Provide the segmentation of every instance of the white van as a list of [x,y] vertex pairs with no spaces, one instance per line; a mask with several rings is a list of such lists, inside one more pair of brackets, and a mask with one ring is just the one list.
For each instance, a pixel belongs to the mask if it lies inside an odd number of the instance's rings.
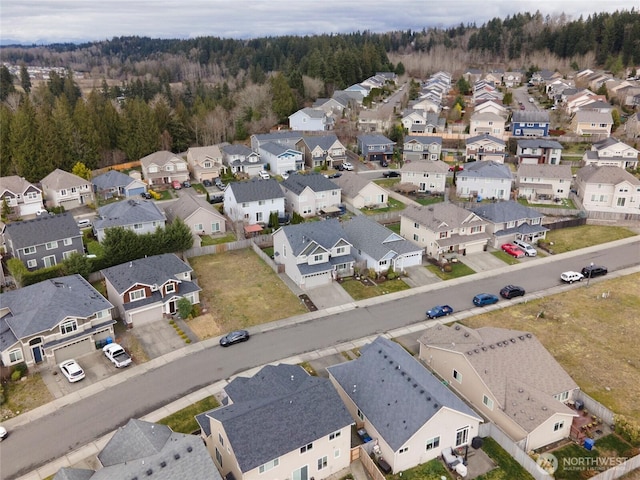
[[535,256],[537,255],[537,251],[534,247],[527,243],[521,240],[514,240],[513,243],[519,247],[524,251],[526,256]]
[[78,228],[83,229],[89,228],[92,227],[92,224],[90,220],[88,219],[80,219],[82,220],[78,220],[77,223]]

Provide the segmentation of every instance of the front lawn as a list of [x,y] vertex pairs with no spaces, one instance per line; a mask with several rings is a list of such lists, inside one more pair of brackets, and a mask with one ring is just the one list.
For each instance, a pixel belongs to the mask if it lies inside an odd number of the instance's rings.
[[28,375],[21,380],[15,381],[9,381],[4,384],[4,395],[6,400],[0,407],[0,420],[14,417],[29,411],[54,400],[53,396],[42,379],[40,373],[28,373]]
[[436,275],[443,280],[448,280],[465,276],[470,275],[476,273],[475,271],[466,265],[460,262],[451,263],[452,268],[451,272],[446,272],[436,265],[431,265],[425,266],[428,270]]
[[374,215],[387,212],[403,210],[406,206],[405,204],[395,199],[390,197],[387,202],[387,206],[380,208],[364,208],[360,210],[367,215]]
[[406,283],[399,278],[392,280],[388,280],[378,285],[364,285],[361,281],[354,279],[347,279],[341,282],[341,285],[350,296],[356,301],[396,292],[411,288]]
[[509,265],[515,265],[520,263],[520,261],[514,257],[501,250],[495,250],[497,251],[492,251],[491,254],[503,261]]
[[373,182],[387,189],[392,189],[396,184],[400,183],[400,177],[397,177],[393,178],[377,179]]
[[549,231],[546,236],[546,241],[550,246],[552,251],[557,254],[614,241],[637,235],[634,232],[624,227],[592,225],[582,225],[584,226],[572,227]]
[[158,421],[157,423],[169,426],[174,432],[187,434],[191,434],[195,432],[200,428],[194,416],[200,414],[218,407],[220,406],[218,401],[213,396],[206,398],[172,414]]

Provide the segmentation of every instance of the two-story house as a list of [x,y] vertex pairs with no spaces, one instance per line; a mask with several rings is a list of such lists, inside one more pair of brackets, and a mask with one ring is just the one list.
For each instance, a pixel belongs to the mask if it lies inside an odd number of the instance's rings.
[[260,145],[259,153],[262,161],[269,166],[270,171],[275,175],[281,175],[288,172],[302,170],[304,165],[303,153],[278,142],[267,142]]
[[150,186],[159,185],[170,184],[174,181],[183,182],[189,180],[189,174],[188,165],[185,160],[169,151],[157,151],[140,159],[143,176]]
[[474,105],[474,113],[492,113],[500,116],[503,120],[503,129],[504,127],[504,120],[509,116],[509,112],[505,106],[500,101],[494,100],[482,100]]
[[510,200],[500,202],[480,204],[471,208],[473,212],[487,222],[487,232],[492,235],[492,246],[499,248],[503,243],[508,243],[514,240],[521,240],[534,245],[537,241],[546,237],[547,228],[542,225],[544,215],[536,210],[521,204],[515,201]]
[[6,251],[13,257],[22,260],[29,270],[33,270],[52,266],[60,263],[74,253],[84,253],[84,248],[81,233],[73,217],[69,212],[56,215],[43,215],[30,220],[7,223],[4,228],[4,239]]
[[97,239],[100,243],[104,239],[107,229],[116,227],[120,227],[131,230],[137,234],[153,233],[159,227],[165,227],[166,219],[163,211],[157,206],[155,202],[141,199],[128,199],[106,205],[98,209],[98,218],[94,219],[93,229]]
[[404,163],[419,160],[430,160],[434,161],[440,159],[442,148],[442,138],[435,136],[415,136],[409,135],[404,138],[403,149],[402,153]]
[[573,117],[571,121],[571,127],[573,131],[579,135],[598,135],[609,136],[613,125],[613,119],[611,113],[605,113],[587,110],[578,110]]
[[312,222],[285,226],[280,228],[273,233],[274,260],[277,264],[284,265],[286,275],[302,288],[309,288],[329,284],[338,277],[353,276],[355,259],[351,252],[352,246],[337,219],[330,219],[320,222]]
[[476,136],[486,134],[496,137],[501,137],[504,135],[505,127],[505,119],[498,114],[490,112],[474,112],[470,119],[469,131],[470,135]]
[[14,215],[20,218],[30,215],[33,215],[40,211],[44,210],[43,201],[42,190],[21,177],[15,175],[0,178],[0,204],[6,201],[8,206]]
[[591,149],[585,152],[583,159],[584,165],[593,165],[602,166],[606,165],[615,166],[625,169],[636,169],[638,166],[638,156],[640,152],[636,149],[613,137],[609,137],[592,144]]
[[224,190],[224,211],[232,222],[241,222],[246,225],[267,224],[271,213],[276,211],[280,217],[285,214],[285,196],[278,182],[274,178],[266,180],[252,179],[248,181],[230,183]]
[[264,366],[252,377],[236,377],[224,387],[224,396],[221,407],[197,415],[196,419],[201,428],[201,436],[219,471],[225,479],[246,480],[282,479],[307,480],[313,478],[320,480],[333,476],[350,465],[352,418],[328,379],[309,375],[301,366],[280,364]]
[[409,134],[416,134],[433,133],[441,130],[441,123],[439,114],[429,110],[417,109],[410,109],[403,112],[401,122],[405,131]]
[[203,147],[190,147],[187,151],[187,163],[192,177],[196,182],[201,183],[205,180],[210,180],[220,177],[224,174],[226,168],[223,162],[223,154],[219,145],[212,145]]
[[466,146],[465,157],[466,161],[490,161],[503,163],[506,155],[506,143],[501,139],[485,133],[481,135],[470,137],[466,139]]
[[394,147],[397,143],[380,134],[365,134],[363,135],[358,135],[357,140],[358,151],[359,151],[366,161],[376,161],[388,163],[392,161]]
[[11,366],[24,361],[29,367],[44,362],[53,367],[65,360],[95,352],[95,342],[114,336],[113,324],[115,323],[111,315],[112,305],[80,275],[76,274],[47,280],[21,288],[0,293],[0,357],[4,366]]
[[451,203],[437,203],[427,207],[411,205],[404,209],[400,214],[400,233],[403,237],[411,240],[423,248],[428,256],[440,260],[447,254],[455,253],[460,254],[467,254],[482,252],[490,238],[486,230],[488,223],[477,215],[463,208]]
[[389,196],[388,191],[365,176],[349,172],[345,172],[341,177],[332,179],[333,182],[340,187],[342,194],[342,200],[356,209],[369,208],[379,208],[387,204]]
[[503,164],[492,161],[473,162],[465,166],[465,170],[457,173],[456,186],[456,193],[459,197],[470,198],[508,200],[510,197],[513,177],[511,171],[508,166]]
[[525,198],[530,201],[536,202],[541,201],[555,201],[558,199],[568,199],[572,180],[572,171],[570,165],[534,164],[521,164],[518,169],[517,174],[517,193],[518,197]]
[[400,170],[401,178],[401,184],[408,184],[415,185],[418,192],[427,192],[442,193],[445,191],[447,174],[449,168],[447,164],[439,160],[429,161],[417,161],[404,164]]
[[309,108],[307,107],[296,112],[289,116],[289,129],[296,131],[325,131],[333,129],[333,118],[322,109]]
[[640,208],[640,180],[625,170],[616,166],[604,165],[605,166],[589,165],[580,169],[576,174],[575,183],[577,194],[585,209],[595,211],[611,211],[637,213]]
[[549,113],[546,111],[522,110],[518,110],[513,112],[511,123],[511,129],[513,136],[520,137],[545,137],[549,135],[550,121]]
[[259,153],[255,152],[250,148],[242,144],[222,144],[221,147],[224,163],[234,175],[248,178],[258,176],[259,172],[265,169],[265,162],[261,161]]
[[334,133],[329,133],[322,135],[306,135],[299,140],[296,144],[296,150],[303,153],[305,167],[311,170],[318,167],[324,167],[333,168],[347,160],[346,152],[346,148]]
[[106,200],[115,197],[139,197],[141,193],[147,192],[147,185],[142,181],[115,170],[108,170],[110,171],[92,178],[92,183],[94,192],[98,198]]
[[554,140],[538,139],[517,139],[517,155],[519,164],[543,164],[560,165],[561,157],[563,147],[560,143]]
[[143,325],[162,319],[164,315],[176,314],[178,301],[183,298],[188,299],[192,305],[199,304],[200,287],[193,282],[191,275],[193,269],[174,254],[163,254],[142,258],[108,268],[101,271],[105,281],[107,296],[117,309],[120,317],[128,326]]
[[341,203],[341,189],[333,182],[321,174],[309,174],[307,175],[292,175],[280,184],[285,197],[285,210],[290,213],[296,212],[305,217],[309,217],[314,216],[321,212],[329,213],[335,211],[339,211],[338,207]]
[[58,207],[63,207],[67,210],[94,203],[95,199],[91,182],[78,176],[59,169],[58,168],[41,180],[41,185],[46,201],[47,208]]
[[203,198],[196,195],[184,194],[176,200],[164,205],[163,206],[167,219],[172,222],[179,218],[189,227],[193,235],[210,235],[226,232],[226,219],[218,210],[214,208]]

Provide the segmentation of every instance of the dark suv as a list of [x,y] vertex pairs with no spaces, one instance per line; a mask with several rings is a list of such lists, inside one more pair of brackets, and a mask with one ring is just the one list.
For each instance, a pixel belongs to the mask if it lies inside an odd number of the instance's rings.
[[607,268],[603,266],[591,265],[590,266],[584,267],[581,271],[585,278],[591,278],[606,275],[608,272]]
[[500,295],[506,299],[510,299],[519,296],[525,296],[525,291],[522,287],[513,285],[507,285],[500,290]]

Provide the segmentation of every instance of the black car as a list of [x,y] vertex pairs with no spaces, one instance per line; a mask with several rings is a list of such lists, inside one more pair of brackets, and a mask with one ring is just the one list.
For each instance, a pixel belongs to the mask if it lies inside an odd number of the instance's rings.
[[147,199],[152,199],[152,195],[150,193],[146,192],[143,192],[140,194],[142,198]]
[[512,285],[507,285],[500,290],[500,295],[506,299],[510,299],[519,296],[525,296],[525,291],[523,287]]
[[400,177],[401,175],[399,172],[395,171],[388,171],[383,173],[383,177],[388,178]]
[[191,183],[188,181],[184,181],[183,183],[183,187],[185,188],[189,188],[191,187]]
[[219,342],[221,346],[226,347],[232,345],[236,343],[244,342],[249,340],[250,336],[249,332],[245,330],[237,330],[229,333],[221,338]]
[[211,196],[209,200],[210,205],[211,204],[215,204],[222,203],[224,202],[224,198],[225,197],[217,195],[219,196]]
[[608,270],[605,266],[591,265],[590,266],[584,267],[581,271],[582,275],[586,278],[591,278],[608,274]]
[[204,180],[202,181],[204,182],[202,182],[205,187],[209,187],[213,186],[213,184],[210,180],[206,179]]
[[329,179],[338,178],[342,176],[342,173],[338,172],[334,172],[336,173],[329,174],[328,177]]

